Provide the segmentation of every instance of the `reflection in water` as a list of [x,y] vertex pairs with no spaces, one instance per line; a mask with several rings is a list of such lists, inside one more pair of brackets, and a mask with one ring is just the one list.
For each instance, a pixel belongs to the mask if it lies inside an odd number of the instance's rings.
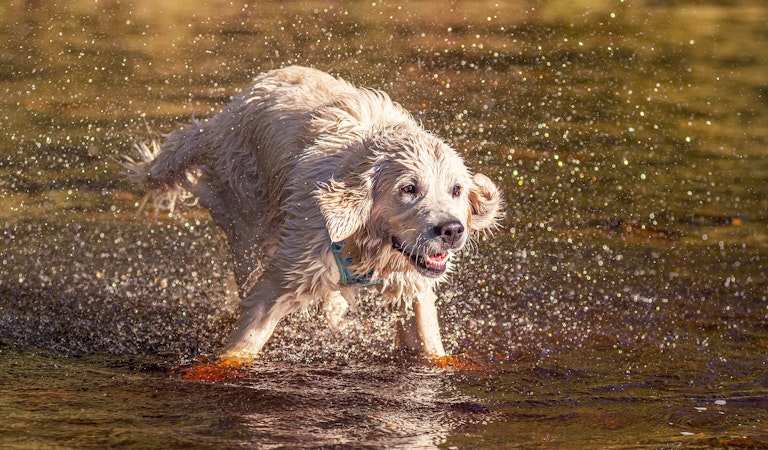
[[433,448],[445,440],[452,425],[476,421],[487,416],[482,406],[468,401],[459,394],[446,393],[446,372],[421,368],[400,360],[397,365],[328,363],[311,365],[274,362],[261,364],[237,383],[217,384],[187,383],[164,374],[164,367],[148,358],[134,357],[108,358],[89,356],[81,359],[63,358],[38,353],[9,351],[5,347],[0,365],[8,381],[1,384],[3,423],[0,427],[0,441],[28,448],[64,443],[74,447],[97,446],[104,448],[116,446],[145,447],[238,447],[255,443],[261,448],[360,445],[388,448]]
[[274,373],[260,369],[249,387],[284,397],[282,401],[245,416],[245,421],[260,444],[292,446],[296,442],[310,442],[317,446],[352,445],[363,442],[369,445],[393,448],[433,448],[446,439],[452,421],[459,421],[459,409],[470,403],[461,403],[449,398],[438,398],[438,393],[444,391],[444,374],[412,367],[386,369],[381,366],[359,365],[304,368],[300,366],[281,367]]
[[[569,447],[768,446],[766,347],[768,343],[768,200],[766,40],[767,8],[760,2],[481,2],[358,3],[213,1],[190,8],[188,2],[75,1],[62,5],[41,1],[0,4],[0,226],[0,373],[0,443],[88,445],[307,446],[564,446]],[[320,318],[298,315],[281,326],[262,360],[246,378],[225,385],[189,384],[169,375],[170,368],[215,350],[227,335],[236,302],[224,240],[202,211],[192,208],[175,217],[135,213],[142,194],[123,181],[113,156],[128,153],[134,141],[172,130],[193,115],[204,118],[221,107],[257,73],[294,62],[338,73],[360,85],[382,88],[462,152],[469,166],[494,177],[509,201],[508,218],[495,236],[469,253],[441,294],[441,321],[449,352],[466,352],[486,362],[491,372],[435,372],[393,355],[390,319],[373,298],[361,303],[342,332],[329,331]],[[19,351],[17,345],[47,349]]]

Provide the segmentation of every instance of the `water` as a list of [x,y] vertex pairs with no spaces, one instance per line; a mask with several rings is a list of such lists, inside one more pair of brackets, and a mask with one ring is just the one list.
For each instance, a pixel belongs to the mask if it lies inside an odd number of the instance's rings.
[[[0,4],[0,219],[0,446],[12,448],[67,447],[417,447],[634,448],[768,447],[768,158],[768,100],[768,8],[760,2],[477,2],[465,3],[211,2],[191,8],[187,2],[8,2]],[[258,363],[240,378],[217,384],[184,382],[179,371],[222,344],[234,319],[236,300],[224,239],[204,211],[192,208],[173,216],[150,212],[136,214],[143,191],[124,182],[114,158],[131,151],[132,142],[175,130],[180,122],[214,113],[261,71],[293,63],[316,66],[362,85],[385,89],[427,126],[450,140],[472,168],[492,176],[503,189],[509,205],[503,227],[464,259],[451,281],[440,289],[442,327],[448,352],[467,354],[481,365],[473,370],[434,369],[397,353],[392,347],[391,320],[373,297],[362,303],[342,332],[331,331],[313,314],[293,316],[281,326]]]

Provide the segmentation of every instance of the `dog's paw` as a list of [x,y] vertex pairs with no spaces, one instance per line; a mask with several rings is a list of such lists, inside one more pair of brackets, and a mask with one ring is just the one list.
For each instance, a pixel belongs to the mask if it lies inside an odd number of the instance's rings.
[[465,354],[460,354],[458,355],[447,355],[439,357],[435,357],[427,358],[426,361],[428,365],[442,369],[452,369],[473,372],[487,372],[491,369],[486,365]]
[[195,382],[209,382],[213,383],[230,381],[247,377],[248,372],[251,367],[251,363],[243,360],[233,359],[226,359],[213,363],[207,361],[207,359],[201,359],[196,363],[179,371],[180,377],[185,380]]

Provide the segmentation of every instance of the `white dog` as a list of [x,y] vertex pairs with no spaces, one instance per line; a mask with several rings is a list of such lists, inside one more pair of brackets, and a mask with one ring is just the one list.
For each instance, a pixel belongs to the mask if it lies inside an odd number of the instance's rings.
[[301,67],[288,67],[263,74],[221,112],[209,120],[196,121],[169,135],[163,145],[138,145],[144,161],[127,163],[133,179],[176,194],[184,190],[197,198],[226,233],[242,298],[242,311],[221,357],[245,361],[257,356],[282,317],[317,300],[322,302],[332,324],[337,322],[363,286],[376,287],[390,306],[403,312],[397,323],[397,345],[428,357],[445,357],[438,324],[433,287],[445,277],[453,254],[463,248],[470,237],[497,224],[503,202],[498,189],[486,176],[469,172],[459,155],[442,140],[421,128],[407,112],[382,92],[358,88],[320,71]]

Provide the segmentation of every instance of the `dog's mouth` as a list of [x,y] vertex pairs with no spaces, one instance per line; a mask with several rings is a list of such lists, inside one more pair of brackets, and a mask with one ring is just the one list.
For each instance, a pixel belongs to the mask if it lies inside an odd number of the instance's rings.
[[416,267],[419,272],[427,276],[433,277],[437,277],[443,274],[447,269],[447,265],[450,259],[450,253],[447,251],[431,254],[415,254],[408,251],[398,239],[392,236],[392,248],[398,251],[408,258],[412,264]]

